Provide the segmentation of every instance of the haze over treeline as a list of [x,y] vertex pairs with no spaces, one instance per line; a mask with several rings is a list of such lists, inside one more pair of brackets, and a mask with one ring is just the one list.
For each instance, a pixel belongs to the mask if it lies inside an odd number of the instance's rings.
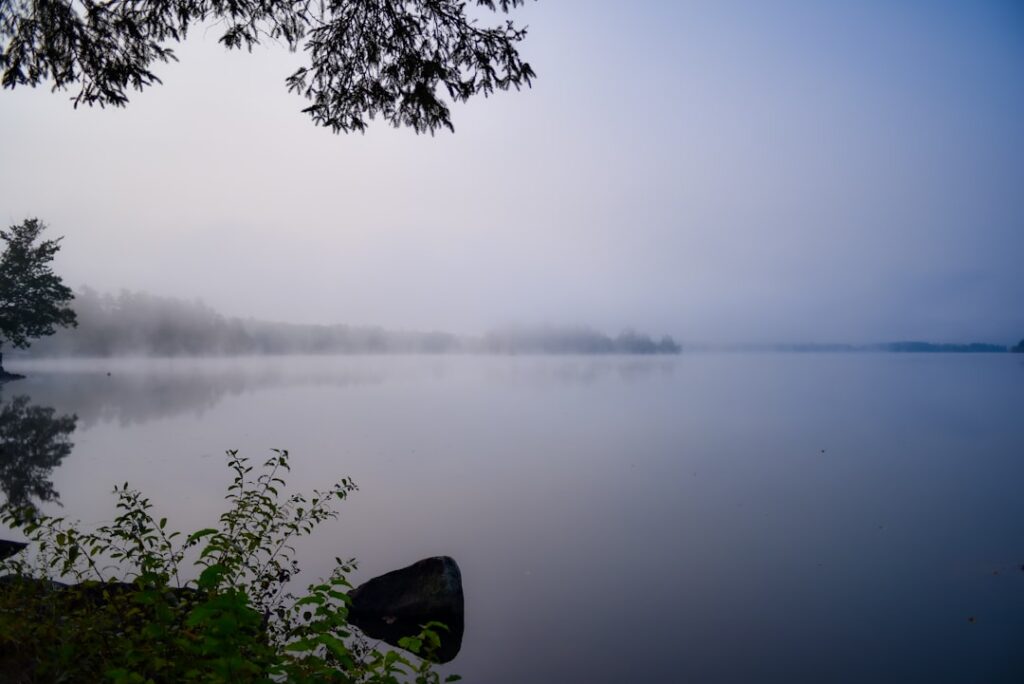
[[228,315],[305,323],[356,321],[385,327],[475,333],[510,322],[579,321],[613,334],[625,327],[709,343],[872,342],[910,339],[1015,344],[1024,333],[1024,279],[1019,276],[1024,243],[1024,4],[1017,0],[982,2],[633,2],[550,0],[528,3],[516,13],[531,30],[523,49],[539,74],[532,89],[453,107],[456,133],[419,137],[377,121],[365,135],[338,135],[316,128],[299,111],[307,102],[281,87],[306,56],[275,46],[228,53],[212,31],[194,31],[157,74],[164,84],[137,95],[124,110],[76,108],[46,88],[5,90],[0,111],[0,220],[5,226],[38,215],[64,243],[56,268],[69,283],[199,298]]
[[[506,326],[478,335],[459,335],[441,331],[390,330],[382,327],[341,324],[299,324],[226,316],[199,300],[191,301],[124,290],[113,296],[85,286],[78,291],[72,305],[80,322],[77,328],[60,330],[54,336],[40,339],[21,355],[36,357],[187,357],[265,355],[396,354],[470,353],[475,354],[677,354],[684,347],[670,336],[658,336],[627,330],[613,336],[585,326]],[[720,345],[686,344],[690,351],[999,353],[1009,351],[1007,344],[984,342],[953,343],[915,340],[911,341],[883,341],[865,344],[803,342],[768,345]]]
[[212,356],[278,354],[418,353],[500,353],[587,354],[600,353],[639,354],[678,353],[681,346],[670,337],[657,338],[627,330],[614,337],[583,327],[508,328],[489,332],[482,336],[462,336],[441,332],[398,331],[341,324],[325,325],[281,323],[225,316],[200,301],[188,301],[127,291],[115,295],[103,294],[86,287],[77,292],[73,305],[78,318],[78,328],[61,330],[54,336],[36,341],[29,353],[35,356],[72,356],[95,357],[132,356]]

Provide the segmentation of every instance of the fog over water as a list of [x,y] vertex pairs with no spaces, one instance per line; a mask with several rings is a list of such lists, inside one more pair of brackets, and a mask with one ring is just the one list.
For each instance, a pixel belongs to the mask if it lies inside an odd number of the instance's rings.
[[532,2],[518,13],[532,31],[523,50],[540,75],[534,88],[454,107],[455,134],[419,137],[378,124],[365,135],[336,136],[312,126],[282,83],[301,58],[276,45],[230,54],[216,44],[217,31],[197,31],[179,51],[180,61],[156,69],[165,84],[135,96],[126,110],[73,109],[65,96],[41,89],[5,91],[0,102],[0,220],[10,223],[37,214],[66,238],[58,266],[71,285],[201,299],[225,314],[299,323],[342,323],[475,334],[505,325],[587,325],[613,333],[628,327],[697,342],[869,342],[906,339],[1010,344],[1024,336],[1024,283],[1018,273],[1024,246],[1024,78],[1024,12],[1018,2],[898,3],[616,2]]

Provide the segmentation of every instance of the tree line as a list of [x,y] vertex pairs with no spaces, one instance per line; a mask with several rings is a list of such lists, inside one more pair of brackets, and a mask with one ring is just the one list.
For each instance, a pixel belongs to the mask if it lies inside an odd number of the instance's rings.
[[146,356],[172,357],[195,356],[272,355],[492,353],[497,354],[640,354],[679,353],[681,346],[668,336],[658,340],[629,330],[614,337],[586,328],[528,328],[494,331],[480,337],[458,336],[449,333],[396,331],[375,327],[281,323],[225,316],[203,303],[127,291],[112,296],[87,287],[79,289],[71,305],[78,321],[77,328],[60,331],[33,344],[32,356],[68,356],[91,357]]

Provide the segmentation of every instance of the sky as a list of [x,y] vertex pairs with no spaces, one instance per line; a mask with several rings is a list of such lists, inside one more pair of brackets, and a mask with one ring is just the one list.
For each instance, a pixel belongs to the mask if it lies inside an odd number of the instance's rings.
[[217,30],[196,31],[177,51],[181,61],[156,68],[164,83],[134,96],[126,109],[72,108],[68,94],[23,88],[0,92],[0,221],[6,226],[36,215],[65,239],[55,267],[69,284],[202,300],[224,314],[303,323],[340,323],[471,333],[511,325],[589,325],[613,334],[626,327],[696,343],[865,342],[910,339],[1012,343],[1024,336],[1024,10],[1019,2],[708,2],[541,0],[514,13],[531,31],[521,50],[539,74],[533,88],[453,106],[454,133],[419,136],[377,121],[366,134],[337,135],[313,125],[283,81],[304,59],[275,44],[232,53],[217,45]]

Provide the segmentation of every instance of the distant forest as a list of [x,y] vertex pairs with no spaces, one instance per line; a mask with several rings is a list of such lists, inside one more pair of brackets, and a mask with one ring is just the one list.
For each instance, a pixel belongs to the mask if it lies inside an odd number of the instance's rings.
[[797,344],[772,347],[774,351],[803,352],[828,352],[832,351],[845,352],[948,353],[1004,353],[1010,350],[1006,345],[983,343],[967,343],[963,344],[949,343],[936,343],[920,341],[900,341],[894,342],[859,345],[833,344]]
[[125,291],[115,296],[84,288],[77,292],[73,304],[79,323],[77,328],[58,331],[55,335],[36,341],[29,352],[32,356],[114,357],[119,356],[228,356],[233,355],[475,353],[514,354],[679,354],[681,346],[668,336],[656,341],[646,335],[626,331],[614,338],[586,328],[511,329],[489,333],[481,337],[465,337],[439,332],[408,332],[344,325],[302,325],[226,317],[199,301],[187,301]]

